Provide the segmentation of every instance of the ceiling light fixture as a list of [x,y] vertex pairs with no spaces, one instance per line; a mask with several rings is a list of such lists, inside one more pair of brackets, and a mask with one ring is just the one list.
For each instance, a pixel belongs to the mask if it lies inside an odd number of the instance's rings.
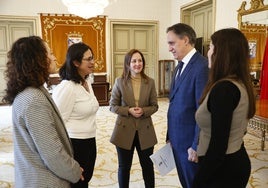
[[108,6],[109,4],[109,0],[62,0],[63,4],[66,6],[67,6],[69,12],[72,14],[76,15],[85,19],[92,18],[90,17],[95,17],[104,13],[104,8]]

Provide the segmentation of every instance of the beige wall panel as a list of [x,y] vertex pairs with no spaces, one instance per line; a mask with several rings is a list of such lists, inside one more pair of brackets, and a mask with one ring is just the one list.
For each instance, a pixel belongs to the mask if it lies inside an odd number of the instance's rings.
[[130,31],[128,30],[124,30],[116,29],[115,32],[115,39],[117,39],[113,42],[115,42],[115,51],[118,52],[122,52],[122,51],[124,52],[130,48]]
[[115,57],[114,67],[115,73],[114,71],[115,76],[114,78],[121,76],[123,71],[124,57],[126,56],[123,54],[116,54]]
[[157,55],[157,37],[156,33],[158,33],[157,28],[157,23],[153,22],[147,22],[149,23],[141,22],[142,23],[136,22],[133,23],[121,21],[118,22],[112,22],[111,28],[113,39],[112,50],[111,55],[112,53],[111,73],[112,71],[110,82],[112,87],[116,77],[120,76],[122,74],[124,58],[126,53],[131,49],[135,48],[139,50],[144,54],[146,61],[145,73],[154,79],[157,71],[157,64],[155,63],[155,59],[158,59]]
[[135,48],[140,50],[144,52],[147,52],[148,50],[149,44],[148,46],[149,40],[148,42],[149,38],[148,31],[144,30],[134,30],[134,46]]
[[206,30],[206,23],[205,25],[206,21],[206,16],[204,12],[195,12],[197,13],[193,13],[193,26],[195,29],[197,37],[201,37],[205,36]]
[[4,69],[6,65],[7,59],[7,58],[6,54],[0,54],[0,69]]
[[4,69],[0,68],[0,82],[1,80],[0,89],[0,96],[2,101],[2,97],[4,96],[4,91],[6,87],[6,81],[4,79]]
[[123,67],[118,67],[116,70],[115,74],[115,78],[120,77],[122,75],[123,71]]
[[33,25],[32,23],[28,23],[24,25],[20,23],[13,22],[13,23],[9,25],[10,40],[12,41],[16,41],[18,39],[22,37],[24,37],[28,36],[33,35]]
[[7,20],[6,18],[0,18],[0,69],[0,101],[1,101],[4,94],[4,91],[6,87],[6,82],[4,78],[4,73],[6,66],[7,58],[7,54],[11,47],[14,41],[15,41],[19,38],[28,36],[36,34],[37,33],[34,33],[35,29],[34,28],[36,24],[35,20],[24,18],[26,19],[20,20],[11,18]]
[[207,21],[208,19],[207,24],[207,30],[206,41],[210,41],[210,36],[212,35],[213,31],[213,13],[211,8],[207,13],[208,15]]
[[114,65],[117,66],[122,66],[124,61],[125,54],[116,54],[115,56],[115,60]]
[[7,27],[5,26],[0,26],[0,40],[1,38],[0,43],[0,53],[8,51],[7,50],[7,45],[8,47],[7,41],[7,37],[6,39],[7,33]]

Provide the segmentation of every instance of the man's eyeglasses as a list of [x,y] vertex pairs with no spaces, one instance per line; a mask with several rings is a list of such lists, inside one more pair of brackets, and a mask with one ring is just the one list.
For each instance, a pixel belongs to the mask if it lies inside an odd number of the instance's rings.
[[86,58],[81,59],[89,62],[90,62],[94,60],[94,58],[95,57],[91,56],[87,58]]

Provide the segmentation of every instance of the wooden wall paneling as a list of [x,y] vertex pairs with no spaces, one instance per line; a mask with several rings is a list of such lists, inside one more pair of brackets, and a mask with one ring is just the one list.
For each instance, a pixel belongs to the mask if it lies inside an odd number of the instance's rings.
[[108,82],[94,82],[92,85],[92,86],[94,93],[95,94],[100,106],[107,106],[109,105],[110,93],[109,95],[110,90],[110,86]]

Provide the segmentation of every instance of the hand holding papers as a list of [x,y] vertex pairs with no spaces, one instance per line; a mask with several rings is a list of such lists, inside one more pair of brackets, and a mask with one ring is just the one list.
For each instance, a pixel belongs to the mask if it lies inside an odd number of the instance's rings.
[[173,154],[172,149],[170,143],[168,143],[156,152],[150,156],[150,157],[153,162],[155,166],[163,177],[165,175],[167,174],[172,170],[175,168],[175,163]]

